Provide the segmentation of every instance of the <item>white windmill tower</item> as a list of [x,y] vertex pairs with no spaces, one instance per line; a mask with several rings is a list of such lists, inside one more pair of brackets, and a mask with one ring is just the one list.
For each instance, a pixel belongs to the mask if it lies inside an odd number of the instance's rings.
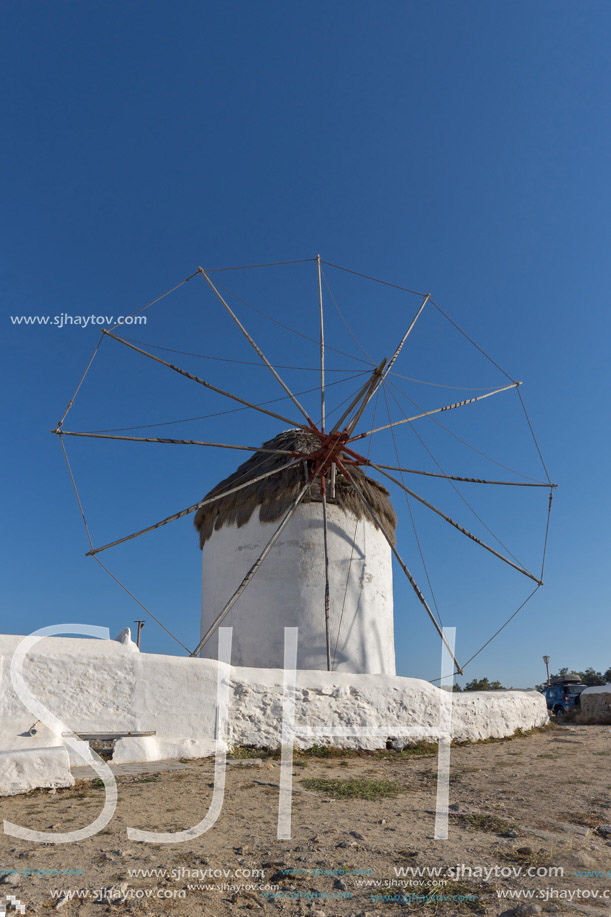
[[[396,675],[395,660],[392,583],[392,554],[387,538],[365,509],[349,480],[333,465],[324,509],[319,477],[312,481],[252,583],[237,598],[226,621],[233,626],[233,661],[235,665],[277,668],[283,665],[284,626],[299,627],[298,668]],[[278,472],[245,489],[200,508],[195,517],[202,550],[202,639],[212,628],[212,638],[205,643],[201,655],[217,658],[217,642],[213,635],[216,618],[256,562],[277,527],[313,474],[321,444],[315,434],[296,429],[278,434],[207,495],[211,497],[270,470]],[[394,544],[396,518],[387,489],[355,467],[350,471]],[[332,598],[327,604],[327,616],[323,615],[325,578]],[[313,455],[296,466],[289,452]],[[329,634],[329,659],[327,655],[327,629]]]

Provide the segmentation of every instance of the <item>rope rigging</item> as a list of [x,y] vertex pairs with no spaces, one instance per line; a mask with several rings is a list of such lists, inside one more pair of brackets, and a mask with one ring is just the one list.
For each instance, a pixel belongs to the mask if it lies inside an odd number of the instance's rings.
[[[319,346],[319,340],[289,326],[255,306],[224,285],[217,283],[217,287],[241,304],[267,320],[277,325],[286,331]],[[404,375],[393,371],[392,376],[423,385],[449,389],[470,391],[479,390],[487,390],[490,386],[459,386],[430,381]],[[363,359],[352,354],[327,344],[326,349],[368,366],[372,368],[375,364],[372,358]],[[332,298],[342,321],[346,322],[331,293]]]
[[[428,569],[424,556],[420,538],[417,529],[409,495],[406,490],[405,495],[405,499],[409,514],[412,528],[429,588],[437,617],[442,628],[444,627]],[[398,462],[400,462],[398,447],[396,440],[395,431],[391,427],[391,433],[395,454]],[[389,422],[391,419],[390,409],[386,387],[384,385],[384,395]],[[403,476],[403,469],[399,468],[403,485],[405,484]]]
[[[406,492],[405,497],[410,517],[412,528],[427,581],[439,623],[443,627],[442,620],[426,562],[419,535],[417,530],[409,496]],[[362,345],[347,323],[327,282],[326,284],[336,309],[342,321],[362,353],[373,363],[371,355]],[[385,380],[382,386],[384,394],[389,424],[392,420],[389,406]],[[399,463],[400,461],[394,429],[391,428],[391,432],[395,454]],[[373,441],[371,437],[368,442],[367,460],[369,461]],[[378,396],[376,396],[376,405],[373,413],[372,424],[375,424]],[[347,579],[342,610],[343,614],[347,591],[348,580]],[[353,542],[350,562],[351,564],[354,547]],[[392,468],[388,470],[398,470],[402,472],[400,468]],[[401,476],[403,482],[403,472]]]
[[[460,499],[478,521],[492,537],[507,553],[517,563],[522,567],[525,567],[512,552],[509,548],[484,521],[464,495],[454,484],[451,476],[447,475],[445,471],[425,442],[423,438],[414,425],[410,424],[409,428],[413,433],[439,470],[448,481],[453,490]],[[389,392],[401,412],[406,416],[402,408],[399,404],[393,392]],[[435,422],[436,418],[431,418]]]
[[[178,419],[162,422],[151,423],[117,428],[110,428],[85,432],[98,434],[107,433],[111,433],[173,425],[181,423],[193,422],[214,417],[223,416],[234,413],[238,413],[248,409],[248,407],[240,407],[191,417]],[[351,381],[366,374],[366,369],[353,374],[343,379],[327,383],[327,388]],[[254,403],[253,407],[264,407],[269,404],[273,404],[286,400],[286,396],[282,396],[261,402]],[[297,393],[301,395],[308,394],[318,390],[318,386],[304,390]]]

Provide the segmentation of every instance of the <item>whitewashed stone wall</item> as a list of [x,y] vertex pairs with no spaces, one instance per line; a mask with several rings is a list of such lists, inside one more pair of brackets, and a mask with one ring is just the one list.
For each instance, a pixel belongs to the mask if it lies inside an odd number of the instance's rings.
[[34,788],[54,788],[72,786],[75,782],[70,772],[69,757],[66,748],[62,746],[53,747],[37,747],[27,750],[0,751],[0,796],[13,795],[27,792]]
[[[298,672],[295,702],[296,733],[300,724],[312,728],[341,727],[362,727],[363,735],[352,738],[329,738],[327,743],[343,747],[382,748],[397,734],[397,745],[408,745],[421,740],[435,741],[439,722],[440,690],[428,682],[418,679],[396,676],[347,675],[342,673]],[[452,737],[460,742],[512,735],[517,729],[528,729],[548,722],[545,700],[539,692],[495,691],[452,694]],[[282,670],[233,669],[232,696],[229,739],[235,744],[276,747],[280,744],[282,707]],[[398,735],[404,726],[416,727],[417,735],[408,739]],[[383,735],[368,738],[366,734],[369,727],[384,729]],[[314,740],[297,736],[296,744],[300,747],[312,746]],[[324,744],[325,739],[316,739],[316,744]]]
[[581,709],[579,717],[580,722],[588,724],[611,724],[611,684],[588,688],[581,693],[580,698],[580,703]]
[[[283,672],[279,669],[239,668],[209,660],[138,653],[130,643],[55,637],[40,641],[26,661],[24,675],[33,694],[74,732],[156,732],[153,737],[120,739],[113,760],[123,762],[212,755],[215,749],[216,698],[218,673],[229,688],[229,745],[279,746],[281,733]],[[416,733],[410,740],[398,738],[399,744],[434,737],[439,721],[439,689],[423,680],[394,676],[302,671],[297,673],[296,727],[355,727],[359,729],[380,728],[380,736],[330,737],[329,744],[349,747],[382,748],[405,726],[415,727]],[[495,692],[453,694],[453,738],[463,741],[506,736],[548,722],[545,698],[536,692]],[[49,729],[35,719],[16,696],[10,680],[10,658],[22,637],[0,635],[0,752],[38,753],[43,749],[64,746],[61,731]],[[298,746],[324,743],[325,738],[297,738]],[[53,758],[53,773],[40,778],[58,780],[58,762]],[[64,777],[69,780],[67,755],[62,764]],[[35,780],[36,765],[33,758],[30,772]],[[84,763],[71,754],[71,765]],[[0,778],[0,794],[6,791]]]

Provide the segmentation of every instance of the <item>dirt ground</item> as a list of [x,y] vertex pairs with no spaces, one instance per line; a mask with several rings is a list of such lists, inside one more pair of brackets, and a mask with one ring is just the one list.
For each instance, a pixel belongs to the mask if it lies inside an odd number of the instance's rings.
[[[279,763],[276,757],[253,758],[243,749],[227,764],[227,782],[221,814],[211,830],[191,841],[159,845],[129,841],[127,826],[154,831],[178,831],[195,825],[207,812],[213,793],[214,763],[211,758],[185,763],[178,770],[118,776],[118,807],[110,824],[97,835],[76,844],[36,844],[3,835],[1,853],[0,914],[7,894],[24,903],[26,915],[60,912],[64,917],[115,914],[223,917],[230,914],[343,915],[500,915],[506,913],[611,914],[611,727],[555,725],[525,736],[452,748],[451,761],[449,840],[434,840],[437,775],[437,751],[423,747],[410,752],[301,754],[295,757],[291,840],[277,840]],[[2,819],[33,829],[63,831],[84,827],[101,812],[104,787],[88,779],[66,790],[40,791],[0,800]],[[535,893],[533,898],[499,897],[511,893]]]

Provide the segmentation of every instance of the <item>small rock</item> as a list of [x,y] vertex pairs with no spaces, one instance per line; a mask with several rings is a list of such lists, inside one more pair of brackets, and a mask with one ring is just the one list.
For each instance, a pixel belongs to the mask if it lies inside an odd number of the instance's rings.
[[114,904],[121,900],[127,891],[128,887],[128,882],[124,882],[119,885],[106,888],[101,891],[100,896],[96,899],[94,903],[101,904]]
[[51,788],[48,792],[48,795],[56,795],[57,791],[55,788]]
[[455,812],[459,812],[460,808],[459,804],[455,803],[454,804],[450,804],[448,807],[449,810]]
[[605,825],[601,825],[596,829],[598,834],[604,837],[611,837],[611,824],[607,824]]
[[350,842],[344,841],[342,841],[335,846],[338,848],[347,848],[356,847],[357,845],[355,841]]
[[59,910],[60,909],[67,903],[71,900],[69,896],[65,895],[56,903],[55,909]]
[[12,886],[16,886],[20,885],[20,876],[14,873],[10,873],[0,877],[0,882],[5,885]]
[[246,855],[250,853],[250,848],[247,846],[243,846],[234,848],[235,855],[243,856]]
[[518,836],[518,832],[511,828],[504,832],[502,836],[510,838],[515,838]]
[[595,862],[591,856],[584,851],[579,851],[575,853],[574,858],[573,858],[576,865],[587,867],[595,867]]
[[522,855],[527,856],[531,855],[533,853],[533,849],[531,847],[527,846],[524,846],[517,848],[517,853]]
[[343,891],[347,890],[347,886],[346,882],[342,879],[338,877],[334,878],[333,887]]
[[542,914],[542,910],[541,906],[535,903],[525,903],[504,913],[508,917],[536,917],[536,915]]
[[353,830],[349,832],[351,836],[358,840],[365,840],[364,836],[358,832],[354,830]]
[[310,910],[310,914],[314,917],[326,917],[326,912],[323,911],[319,909],[314,908]]
[[379,824],[383,825],[387,824],[387,820],[386,818],[382,818],[381,820],[380,818]]

